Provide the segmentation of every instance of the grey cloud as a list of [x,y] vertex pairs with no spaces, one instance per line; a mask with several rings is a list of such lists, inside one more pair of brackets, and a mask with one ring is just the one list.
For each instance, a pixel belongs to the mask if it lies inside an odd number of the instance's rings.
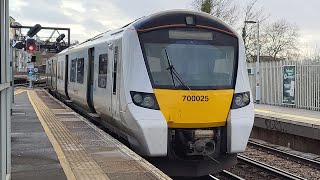
[[85,19],[85,20],[80,23],[85,27],[87,31],[106,31],[107,29],[108,28],[101,23],[93,19]]
[[16,14],[22,18],[25,19],[29,19],[35,22],[35,24],[40,21],[41,22],[48,22],[48,24],[53,23],[57,24],[62,23],[64,24],[69,23],[76,23],[75,19],[69,17],[62,13],[60,7],[61,1],[52,0],[42,1],[38,1],[30,1],[29,2],[21,11],[17,12],[16,11],[10,12],[13,16]]
[[[37,23],[38,21],[49,23],[45,25],[56,24],[64,24],[81,25],[85,30],[86,35],[84,35],[85,39],[91,30],[94,33],[102,32],[116,26],[120,26],[126,24],[134,19],[160,11],[168,9],[172,9],[191,8],[191,4],[194,0],[159,0],[161,1],[148,0],[78,0],[78,3],[82,5],[86,12],[82,13],[73,9],[61,9],[62,0],[35,0],[31,1],[23,1],[28,4],[19,12],[12,7],[10,7],[11,13],[22,25],[24,21]],[[300,28],[306,32],[313,32],[314,36],[319,38],[320,23],[317,23],[320,18],[320,13],[318,9],[320,6],[320,1],[318,0],[299,1],[291,0],[271,0],[267,1],[263,0],[258,0],[259,5],[262,5],[267,13],[271,15],[269,19],[271,21],[281,18],[283,18],[293,23],[296,23]],[[81,34],[81,32],[77,29],[72,29],[72,33]],[[68,12],[68,14],[72,14],[72,16],[64,15],[63,10]],[[319,41],[316,37],[314,41]],[[248,2],[252,0],[244,0]],[[243,0],[236,0],[239,1],[243,2]]]

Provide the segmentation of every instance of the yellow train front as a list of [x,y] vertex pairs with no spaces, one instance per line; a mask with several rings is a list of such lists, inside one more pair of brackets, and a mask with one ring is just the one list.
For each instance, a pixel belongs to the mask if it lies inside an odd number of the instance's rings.
[[[132,65],[131,69],[142,71],[147,71],[147,83],[140,79],[136,80],[133,73],[131,80],[143,87],[147,87],[151,85],[152,89],[144,90],[136,86],[139,90],[131,91],[132,102],[137,106],[159,110],[166,122],[167,127],[167,158],[154,161],[163,170],[170,175],[199,176],[221,171],[226,168],[230,167],[236,163],[236,153],[244,151],[253,125],[254,113],[247,72],[243,41],[241,37],[229,26],[221,21],[207,14],[187,11],[169,11],[156,14],[138,21],[132,25],[136,29],[145,65],[139,70]],[[154,143],[160,142],[162,137],[155,129],[153,139]],[[138,93],[147,91],[151,94]],[[147,118],[149,113],[142,115]],[[148,106],[151,102],[152,106]]]

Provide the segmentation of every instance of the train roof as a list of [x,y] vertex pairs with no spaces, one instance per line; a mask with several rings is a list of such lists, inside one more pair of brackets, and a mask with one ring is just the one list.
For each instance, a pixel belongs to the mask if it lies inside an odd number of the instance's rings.
[[62,53],[90,46],[93,44],[101,43],[104,42],[112,36],[123,32],[128,28],[133,26],[137,31],[144,31],[153,30],[154,27],[179,26],[177,25],[186,26],[186,17],[188,16],[194,18],[194,26],[201,27],[209,28],[223,32],[236,37],[235,31],[228,25],[220,20],[206,13],[201,12],[197,11],[187,10],[169,10],[160,12],[147,16],[142,17],[120,28],[114,30],[110,30],[97,35],[87,40],[76,45],[70,47],[61,52]]

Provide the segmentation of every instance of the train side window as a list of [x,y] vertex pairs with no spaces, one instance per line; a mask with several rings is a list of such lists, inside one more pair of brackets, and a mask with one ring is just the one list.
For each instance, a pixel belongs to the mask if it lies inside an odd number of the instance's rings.
[[117,67],[118,61],[117,63],[118,59],[118,46],[116,46],[114,50],[114,62],[113,77],[113,93],[115,96],[116,92],[116,88],[117,82],[116,84],[117,74]]
[[81,58],[77,60],[77,83],[83,84],[84,80],[84,58]]
[[107,75],[108,59],[108,54],[102,54],[100,55],[99,56],[99,66],[98,83],[98,87],[102,88],[106,88],[107,82]]
[[76,76],[76,63],[77,59],[73,59],[72,61],[71,59],[71,65],[70,78],[70,82],[75,82]]
[[58,70],[57,75],[58,73],[58,79],[61,80],[62,80],[62,62],[59,62],[58,65]]
[[65,63],[61,62],[61,73],[60,76],[62,81],[64,78],[63,74],[64,72],[64,64]]
[[60,62],[58,62],[58,73],[57,76],[59,80],[60,78]]

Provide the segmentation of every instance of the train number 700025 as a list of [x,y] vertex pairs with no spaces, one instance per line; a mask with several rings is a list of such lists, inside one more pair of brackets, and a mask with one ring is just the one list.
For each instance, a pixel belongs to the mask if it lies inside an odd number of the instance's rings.
[[185,96],[184,94],[183,99],[183,101],[201,101],[208,102],[209,101],[209,97],[207,96]]

